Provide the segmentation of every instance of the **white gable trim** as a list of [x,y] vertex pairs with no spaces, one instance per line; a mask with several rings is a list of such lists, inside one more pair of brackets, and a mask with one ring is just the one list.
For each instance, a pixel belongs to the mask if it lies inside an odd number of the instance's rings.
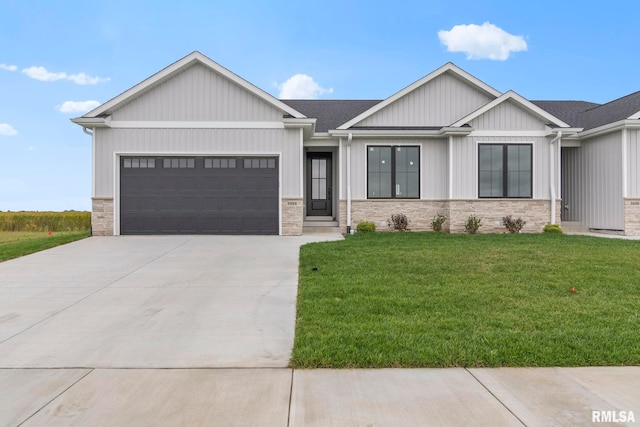
[[439,76],[449,71],[483,91],[495,97],[499,97],[501,93],[495,89],[478,79],[453,64],[449,62],[426,76],[422,78],[381,102],[372,107],[346,123],[338,127],[337,130],[343,130],[347,129],[386,107],[401,98]]
[[511,100],[521,105],[525,109],[534,114],[546,120],[551,124],[561,127],[571,127],[569,125],[529,101],[510,89],[509,91],[475,111],[459,120],[451,125],[453,127],[457,127],[462,126],[468,123],[502,103],[508,100]]
[[96,117],[103,114],[107,114],[148,88],[162,81],[167,79],[193,63],[198,62],[209,68],[277,108],[296,118],[305,118],[306,116],[235,74],[199,52],[195,51],[167,67],[107,102],[82,116],[88,118]]
[[635,120],[636,120],[640,119],[640,111],[637,112],[629,117],[628,119]]

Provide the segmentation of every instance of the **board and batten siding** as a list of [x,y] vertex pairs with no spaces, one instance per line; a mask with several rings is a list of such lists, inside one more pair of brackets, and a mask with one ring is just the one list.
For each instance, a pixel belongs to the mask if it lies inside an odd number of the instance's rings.
[[629,129],[627,137],[627,172],[628,178],[627,196],[630,197],[636,198],[640,197],[640,130],[633,129]]
[[512,137],[508,136],[484,137],[470,137],[453,137],[452,142],[452,168],[454,172],[452,176],[452,199],[472,199],[477,197],[478,176],[478,144],[485,143],[507,144],[512,143],[533,144],[533,199],[546,199],[550,198],[549,185],[549,147],[550,137],[530,137],[522,136]]
[[449,73],[445,73],[421,86],[355,125],[356,126],[444,126],[449,125],[491,101],[494,98]]
[[621,132],[619,131],[583,141],[581,146],[584,171],[582,177],[584,185],[584,193],[590,195],[585,203],[585,216],[584,225],[596,229],[624,230],[624,206],[623,193]]
[[584,167],[583,162],[583,150],[579,147],[566,147],[562,149],[562,190],[561,194],[562,202],[562,206],[561,217],[562,221],[578,222],[582,224],[585,219]]
[[[351,154],[351,193],[352,199],[367,199],[367,146],[372,145],[384,146],[395,145],[419,146],[421,158],[420,172],[421,186],[421,199],[445,199],[447,195],[447,139],[391,139],[387,140],[373,139],[357,139],[352,141]],[[346,178],[341,184],[342,196],[346,198]],[[343,168],[343,175],[347,170]]]
[[131,101],[113,112],[111,120],[118,121],[281,121],[283,116],[282,111],[207,67],[197,64],[186,69],[168,80],[162,82],[141,94]]
[[475,129],[489,129],[496,130],[498,129],[502,131],[509,130],[525,131],[532,130],[545,130],[545,124],[537,117],[529,113],[511,101],[507,101],[498,105],[475,119],[471,121],[470,125]]
[[302,197],[301,179],[302,167],[300,160],[302,155],[301,132],[296,129],[119,129],[97,128],[96,132],[95,157],[95,197],[114,197],[114,171],[118,166],[114,164],[114,153],[130,153],[140,155],[150,154],[167,156],[168,155],[272,155],[280,153],[282,197]]

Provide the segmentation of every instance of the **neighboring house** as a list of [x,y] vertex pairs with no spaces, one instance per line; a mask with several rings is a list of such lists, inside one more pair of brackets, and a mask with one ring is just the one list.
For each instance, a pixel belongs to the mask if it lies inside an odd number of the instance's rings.
[[461,233],[470,214],[484,218],[481,232],[505,232],[501,219],[508,214],[527,220],[524,232],[540,232],[546,223],[572,222],[592,229],[612,230],[640,236],[640,92],[603,105],[571,101],[529,101],[511,90],[503,94],[454,65],[448,63],[385,100],[278,100],[196,51],[74,121],[93,137],[92,225],[95,235],[144,234],[302,234],[305,223],[338,225],[344,233],[366,219],[383,229],[392,214],[406,213],[412,230],[428,230],[435,214],[446,215],[445,229]]

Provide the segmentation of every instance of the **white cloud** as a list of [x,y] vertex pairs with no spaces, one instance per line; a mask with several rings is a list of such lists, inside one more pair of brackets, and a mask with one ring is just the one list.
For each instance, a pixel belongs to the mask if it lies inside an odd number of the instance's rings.
[[0,69],[1,69],[9,71],[16,71],[18,67],[15,65],[9,65],[2,63],[0,63]]
[[279,98],[284,99],[317,99],[320,95],[333,92],[332,88],[327,89],[323,88],[313,80],[313,78],[304,74],[296,74],[277,87],[280,89]]
[[62,104],[55,107],[61,112],[64,113],[84,113],[94,109],[101,104],[97,101],[93,100],[89,100],[87,101],[66,101]]
[[49,82],[53,81],[64,80],[72,81],[77,84],[82,85],[94,85],[98,83],[109,81],[109,78],[93,77],[84,73],[72,74],[68,74],[65,72],[50,72],[43,67],[32,66],[28,68],[23,69],[22,72],[29,77],[37,80]]
[[527,44],[523,36],[516,36],[508,33],[502,29],[488,22],[486,22],[479,26],[474,24],[466,25],[457,25],[448,31],[442,30],[438,32],[438,36],[442,44],[444,44],[449,52],[462,52],[466,53],[468,59],[476,59],[507,60],[511,52],[527,51]]
[[10,125],[6,123],[0,123],[0,136],[13,136],[18,134],[18,132]]

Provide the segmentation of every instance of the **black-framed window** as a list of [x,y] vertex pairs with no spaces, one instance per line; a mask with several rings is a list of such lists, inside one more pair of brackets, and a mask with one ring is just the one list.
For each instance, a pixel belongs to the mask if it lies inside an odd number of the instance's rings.
[[420,198],[419,182],[420,166],[420,150],[418,146],[367,146],[367,197],[371,199],[376,198]]
[[532,144],[478,144],[478,197],[483,198],[531,198],[533,178],[532,173]]

